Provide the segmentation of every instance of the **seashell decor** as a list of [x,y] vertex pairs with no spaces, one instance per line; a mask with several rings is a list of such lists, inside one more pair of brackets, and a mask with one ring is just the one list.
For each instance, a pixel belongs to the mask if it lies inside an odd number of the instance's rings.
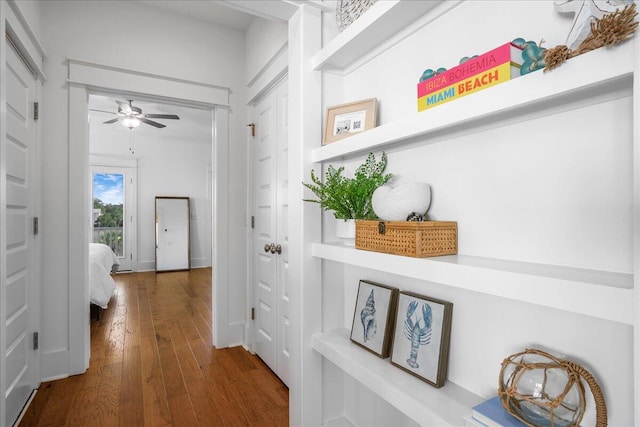
[[431,197],[431,188],[429,184],[417,182],[409,182],[392,187],[387,185],[381,186],[375,190],[372,196],[372,206],[375,213],[380,219],[390,221],[405,221],[409,215],[413,212],[420,214],[426,213],[430,205]]

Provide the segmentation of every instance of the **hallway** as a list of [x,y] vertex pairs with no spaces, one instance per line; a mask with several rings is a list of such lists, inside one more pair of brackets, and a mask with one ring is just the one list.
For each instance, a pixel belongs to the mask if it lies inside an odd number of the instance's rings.
[[91,366],[85,374],[42,384],[19,426],[124,426],[247,426],[288,426],[288,390],[260,359],[239,347],[218,350],[211,347],[211,269],[197,269],[189,271],[156,274],[151,272],[115,275],[117,286],[116,293],[98,322],[92,312],[91,329]]

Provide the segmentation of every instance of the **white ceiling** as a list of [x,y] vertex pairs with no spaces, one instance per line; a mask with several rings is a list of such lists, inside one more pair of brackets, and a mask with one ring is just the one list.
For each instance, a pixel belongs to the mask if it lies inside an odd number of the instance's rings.
[[246,31],[255,16],[267,19],[274,19],[285,23],[297,9],[296,5],[291,3],[299,0],[197,0],[133,0],[138,3],[208,23],[228,27],[242,32]]
[[253,17],[252,15],[235,10],[225,6],[223,1],[187,0],[178,1],[156,0],[134,0],[138,3],[151,7],[162,9],[169,12],[205,22],[232,28],[244,32],[248,27]]

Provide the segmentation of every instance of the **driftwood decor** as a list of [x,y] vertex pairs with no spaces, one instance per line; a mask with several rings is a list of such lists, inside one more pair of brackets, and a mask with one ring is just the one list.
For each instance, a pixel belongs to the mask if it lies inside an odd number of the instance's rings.
[[638,27],[638,23],[635,19],[637,15],[636,7],[636,3],[631,3],[622,9],[602,17],[591,23],[591,32],[581,44],[574,51],[565,45],[560,45],[547,50],[545,57],[545,72],[556,68],[569,59],[598,48],[608,46],[612,46],[618,44],[632,36]]

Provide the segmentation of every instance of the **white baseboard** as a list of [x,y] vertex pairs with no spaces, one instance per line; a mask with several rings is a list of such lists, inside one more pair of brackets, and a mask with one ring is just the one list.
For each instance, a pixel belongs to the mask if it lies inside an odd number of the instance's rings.
[[196,259],[192,258],[191,261],[191,269],[211,267],[211,261],[205,258],[198,258]]
[[69,353],[67,349],[62,350],[56,350],[41,353],[41,382],[50,381],[65,378],[69,376]]
[[136,271],[138,272],[155,271],[155,261],[138,261],[136,265]]
[[[136,268],[135,272],[144,272],[155,271],[155,261],[141,261],[143,262],[138,262]],[[205,268],[210,267],[210,261],[205,258],[200,258],[196,259],[191,259],[191,269]]]
[[29,398],[23,407],[19,415],[14,424],[14,426],[19,426],[30,405],[35,397],[38,390],[39,389],[34,389],[30,395]]
[[340,417],[323,423],[323,427],[355,427],[355,425],[349,421],[346,417]]

